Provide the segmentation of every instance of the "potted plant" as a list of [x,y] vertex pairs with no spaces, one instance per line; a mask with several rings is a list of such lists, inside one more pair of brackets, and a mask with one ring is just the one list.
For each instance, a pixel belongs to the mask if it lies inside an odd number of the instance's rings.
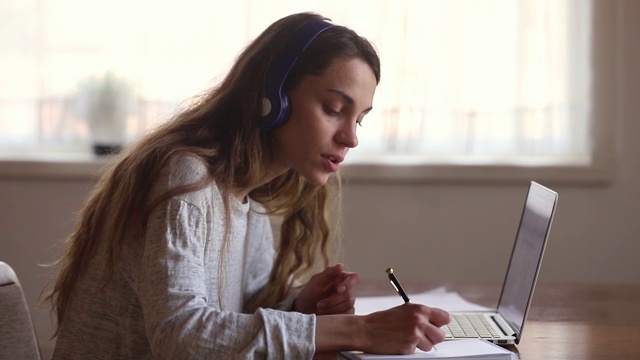
[[133,113],[135,98],[133,85],[125,79],[117,76],[111,72],[107,72],[101,77],[91,76],[80,83],[77,90],[76,99],[80,117],[88,122],[94,154],[105,155],[119,152],[126,141],[127,118]]

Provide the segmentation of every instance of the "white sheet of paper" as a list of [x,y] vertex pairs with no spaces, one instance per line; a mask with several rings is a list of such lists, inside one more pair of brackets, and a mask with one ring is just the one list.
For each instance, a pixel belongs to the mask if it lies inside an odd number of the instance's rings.
[[[449,312],[456,311],[484,311],[492,309],[469,302],[462,297],[456,292],[447,291],[443,286],[435,289],[420,293],[414,294],[407,294],[413,303],[422,304],[431,307],[440,308]],[[355,313],[358,315],[365,315],[374,312],[388,309],[402,304],[403,300],[398,294],[391,296],[381,296],[357,297],[355,305]]]
[[463,340],[458,340],[448,341],[438,344],[438,349],[427,352],[422,352],[418,349],[415,354],[405,355],[382,355],[355,353],[343,353],[343,355],[351,359],[374,360],[409,359],[435,359],[458,358],[481,359],[486,358],[493,359],[497,358],[504,359],[516,359],[515,354],[508,350],[480,339],[467,339]]

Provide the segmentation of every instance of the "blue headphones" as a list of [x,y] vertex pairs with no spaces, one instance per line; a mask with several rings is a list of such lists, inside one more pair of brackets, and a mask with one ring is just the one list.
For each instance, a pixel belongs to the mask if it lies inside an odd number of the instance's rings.
[[290,109],[289,99],[284,90],[285,83],[291,71],[298,60],[299,56],[317,36],[325,30],[334,26],[326,21],[316,20],[305,24],[293,37],[280,55],[275,60],[271,68],[266,75],[266,83],[265,96],[262,100],[261,109],[262,123],[260,128],[264,131],[270,131],[284,124],[288,120]]

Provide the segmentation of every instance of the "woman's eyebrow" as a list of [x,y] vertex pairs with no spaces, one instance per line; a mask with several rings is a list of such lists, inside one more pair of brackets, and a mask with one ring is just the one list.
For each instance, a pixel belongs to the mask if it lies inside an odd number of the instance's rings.
[[[329,88],[331,89],[327,89],[328,92],[336,93],[344,99],[344,101],[351,105],[353,105],[356,103],[355,102],[351,96],[340,90]],[[371,107],[370,107],[366,109],[362,112],[367,112],[371,110],[373,108]]]

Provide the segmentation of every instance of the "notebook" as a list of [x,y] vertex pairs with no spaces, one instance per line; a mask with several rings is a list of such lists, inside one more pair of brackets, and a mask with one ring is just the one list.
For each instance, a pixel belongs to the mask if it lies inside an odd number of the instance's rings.
[[[491,311],[473,313],[469,312],[451,312],[452,318],[471,318],[459,327],[454,321],[441,329],[446,333],[446,340],[451,340],[463,338],[483,338],[495,344],[519,344],[539,273],[558,198],[558,193],[532,180],[529,186],[516,237],[497,308]],[[487,325],[491,328],[487,332],[474,333],[474,326]]]
[[443,343],[437,345],[437,349],[433,349],[428,352],[423,352],[417,349],[414,354],[404,355],[392,355],[366,354],[358,352],[345,352],[341,353],[342,357],[351,360],[381,360],[404,359],[443,359],[506,360],[517,360],[517,355],[506,349],[484,340],[480,339],[463,339],[461,340],[451,341]]

